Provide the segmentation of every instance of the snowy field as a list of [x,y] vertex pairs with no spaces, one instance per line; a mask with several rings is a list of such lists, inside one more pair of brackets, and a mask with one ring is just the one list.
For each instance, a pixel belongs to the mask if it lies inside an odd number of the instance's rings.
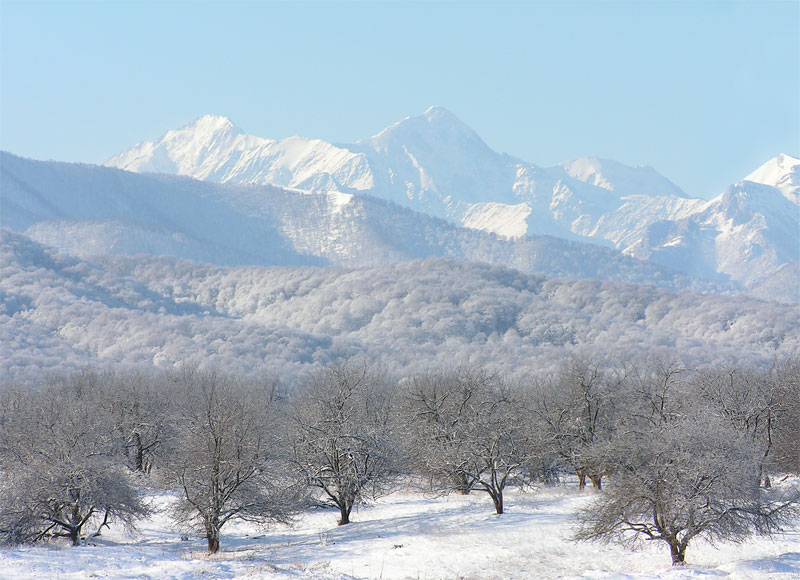
[[[175,528],[163,512],[142,523],[136,536],[114,528],[97,539],[95,546],[75,548],[64,546],[28,547],[0,550],[0,578],[48,580],[107,579],[192,579],[196,578],[277,579],[481,579],[538,579],[559,578],[605,580],[659,579],[800,579],[800,531],[795,530],[773,538],[754,538],[743,544],[722,544],[714,547],[697,539],[687,550],[687,567],[673,570],[667,547],[661,543],[635,551],[613,545],[570,542],[575,511],[591,500],[594,492],[579,492],[570,485],[527,492],[509,492],[506,515],[495,516],[488,496],[478,493],[468,496],[431,497],[419,492],[397,492],[353,513],[353,524],[337,527],[335,511],[319,510],[304,514],[291,526],[275,526],[265,529],[246,524],[233,524],[223,529],[221,552],[210,557],[205,551],[205,540],[192,534],[187,542],[180,537],[188,532]],[[171,498],[160,496],[153,502],[164,508]]]

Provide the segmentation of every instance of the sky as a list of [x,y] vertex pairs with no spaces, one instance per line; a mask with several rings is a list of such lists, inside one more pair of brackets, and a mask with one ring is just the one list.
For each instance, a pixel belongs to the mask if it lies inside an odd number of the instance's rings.
[[444,106],[477,131],[492,148],[544,166],[582,156],[597,156],[631,164],[649,164],[694,196],[711,198],[779,152],[800,157],[800,1],[785,2],[332,2],[53,2],[0,0],[0,149],[31,158],[100,163],[139,142],[151,140],[208,112],[227,116],[246,132],[271,139],[296,135],[346,143],[370,136],[407,116],[420,114],[432,105]]

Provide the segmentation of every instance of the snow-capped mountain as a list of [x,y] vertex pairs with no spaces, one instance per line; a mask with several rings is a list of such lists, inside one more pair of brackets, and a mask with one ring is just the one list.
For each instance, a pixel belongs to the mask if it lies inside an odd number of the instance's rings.
[[372,187],[366,160],[361,156],[322,141],[294,137],[278,141],[247,135],[227,118],[206,114],[187,126],[167,132],[157,143],[144,143],[110,160],[107,164],[132,171],[178,174],[219,183],[227,182],[268,184],[305,189],[341,189],[344,183],[348,189],[366,190]]
[[634,167],[627,166],[616,161],[587,157],[561,163],[560,165],[572,178],[613,191],[623,196],[641,195],[654,197],[659,196],[665,196],[688,197],[683,190],[649,166],[645,165]]
[[[431,107],[423,115],[407,118],[356,144],[333,144],[296,137],[278,141],[249,136],[223,117],[205,116],[179,130],[167,132],[159,141],[144,143],[108,161],[109,165],[132,171],[174,173],[216,182],[272,184],[316,191],[368,194],[466,226],[512,239],[537,233],[599,244],[708,279],[732,279],[746,285],[756,284],[785,264],[799,259],[796,215],[800,201],[800,161],[784,154],[775,158],[711,202],[691,197],[649,166],[630,167],[610,160],[583,158],[544,168],[494,151],[472,129],[442,107]],[[769,188],[756,191],[754,183]]]
[[743,179],[746,181],[771,186],[777,189],[788,199],[796,204],[800,204],[800,159],[785,154],[781,154],[765,163]]
[[[655,221],[648,225],[642,238],[628,248],[626,253],[667,266],[678,267],[683,271],[701,275],[710,271],[715,271],[750,288],[759,285],[782,268],[800,260],[800,160],[783,154],[766,163],[741,181],[731,186],[719,196],[677,219]],[[797,268],[788,268],[781,277],[793,286],[795,296],[800,288],[800,278],[787,278],[786,272],[797,272]]]
[[729,187],[727,191],[684,218],[675,220],[652,222],[639,242],[631,246],[628,253],[666,266],[682,266],[680,270],[702,276],[707,271],[716,271],[749,287],[755,286],[786,265],[800,260],[800,206],[774,186],[745,180]]
[[108,161],[108,165],[132,171],[174,173],[217,182],[273,184],[304,189],[335,190],[350,193],[368,193],[402,205],[478,229],[510,237],[528,234],[549,234],[571,239],[598,238],[593,232],[602,216],[624,204],[625,195],[687,197],[678,187],[649,167],[628,167],[610,160],[582,159],[546,169],[493,151],[475,132],[447,110],[433,106],[422,115],[407,118],[356,144],[338,145],[297,137],[276,141],[246,135],[225,117],[205,116],[178,130],[168,132],[158,141],[144,143]]

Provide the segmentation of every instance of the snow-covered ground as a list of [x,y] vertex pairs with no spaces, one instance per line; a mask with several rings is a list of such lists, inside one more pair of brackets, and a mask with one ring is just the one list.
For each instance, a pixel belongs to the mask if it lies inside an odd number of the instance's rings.
[[[163,512],[142,523],[135,536],[114,528],[97,539],[96,546],[74,548],[65,546],[25,547],[0,550],[0,579],[165,579],[224,578],[251,579],[477,579],[543,579],[560,578],[601,580],[683,579],[800,580],[800,531],[796,530],[773,538],[753,538],[740,545],[724,543],[714,547],[698,539],[688,547],[686,568],[673,570],[665,545],[649,545],[636,552],[614,545],[575,543],[569,540],[575,511],[591,500],[593,492],[581,493],[571,485],[525,492],[510,491],[507,500],[508,513],[496,517],[487,495],[478,493],[468,496],[431,497],[420,492],[397,492],[353,513],[353,523],[338,528],[334,511],[318,510],[304,514],[292,525],[260,529],[248,524],[233,524],[223,530],[221,553],[209,557],[202,539],[193,534],[188,542],[180,539],[186,532],[173,527]],[[154,502],[164,508],[171,499],[161,496]]]

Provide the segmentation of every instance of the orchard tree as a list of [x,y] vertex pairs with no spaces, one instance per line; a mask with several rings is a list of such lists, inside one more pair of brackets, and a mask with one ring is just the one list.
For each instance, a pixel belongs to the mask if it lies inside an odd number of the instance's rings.
[[655,425],[626,426],[608,447],[606,460],[613,466],[613,482],[579,515],[581,526],[575,538],[583,540],[604,540],[635,544],[640,540],[664,542],[669,548],[673,565],[684,565],[687,546],[696,536],[711,540],[740,540],[753,533],[770,534],[779,530],[797,513],[797,493],[778,496],[760,488],[761,452],[752,441],[711,410],[698,405],[695,413]]
[[236,519],[261,523],[269,521],[287,521],[306,500],[300,486],[288,477],[287,464],[283,461],[279,427],[276,421],[277,414],[264,390],[216,373],[184,369],[174,380],[174,434],[169,443],[167,473],[183,494],[175,512],[178,522],[196,524],[204,531],[210,553],[219,551],[221,530],[229,522]]
[[623,414],[629,422],[634,421],[638,424],[656,426],[671,423],[686,413],[699,403],[694,388],[687,382],[690,372],[681,362],[675,359],[651,357],[641,366],[629,365],[626,370],[626,377],[623,401]]
[[796,474],[800,473],[800,357],[793,357],[778,362],[774,371],[780,412],[775,424],[774,434],[774,458],[777,468]]
[[136,518],[147,515],[148,509],[129,474],[117,459],[107,419],[96,404],[97,384],[90,373],[75,376],[69,381],[45,385],[41,390],[8,389],[3,391],[3,414],[0,432],[0,539],[7,543],[34,542],[51,537],[66,537],[74,545],[89,541],[112,523],[133,524]]
[[362,364],[349,362],[329,366],[316,373],[291,402],[290,415],[290,434],[294,467],[308,485],[319,489],[329,503],[339,509],[339,525],[349,524],[352,507],[385,492],[395,476],[396,456],[391,441],[390,415],[391,401],[384,381]]
[[604,463],[602,447],[612,434],[617,412],[617,401],[625,380],[625,373],[605,371],[595,362],[573,359],[552,378],[534,381],[528,394],[529,400],[541,438],[549,442],[552,452],[573,469],[579,479],[579,488],[584,490],[587,477],[596,489],[600,489],[608,468]]
[[460,370],[417,377],[405,387],[402,419],[407,425],[405,438],[418,467],[430,475],[437,488],[446,491],[454,489],[464,494],[474,489],[485,492],[490,496],[497,514],[504,513],[504,491],[507,485],[515,480],[528,457],[530,432],[521,399],[516,391],[490,375],[470,369]]
[[778,445],[778,462],[787,457],[787,452],[791,455],[792,441],[797,442],[797,438],[792,436],[792,431],[796,432],[800,416],[798,398],[799,391],[797,375],[792,379],[792,369],[797,366],[788,361],[777,361],[771,368],[763,370],[740,366],[706,370],[696,378],[697,387],[707,400],[739,430],[762,449],[762,480],[765,487],[772,486],[769,475],[770,457],[774,444]]
[[467,421],[467,406],[479,387],[479,381],[459,381],[459,371],[444,371],[416,376],[402,385],[402,394],[397,417],[406,458],[413,468],[429,476],[434,487],[447,491],[454,490],[465,495],[472,491],[474,482],[468,478],[462,467],[462,443],[459,435],[462,430],[460,424]]
[[159,376],[132,372],[120,373],[105,371],[98,377],[101,387],[98,403],[109,419],[112,429],[112,436],[118,451],[130,470],[149,474],[163,449],[164,440],[168,437],[170,426],[168,419],[169,403],[167,397],[168,389],[164,384],[164,375]]

